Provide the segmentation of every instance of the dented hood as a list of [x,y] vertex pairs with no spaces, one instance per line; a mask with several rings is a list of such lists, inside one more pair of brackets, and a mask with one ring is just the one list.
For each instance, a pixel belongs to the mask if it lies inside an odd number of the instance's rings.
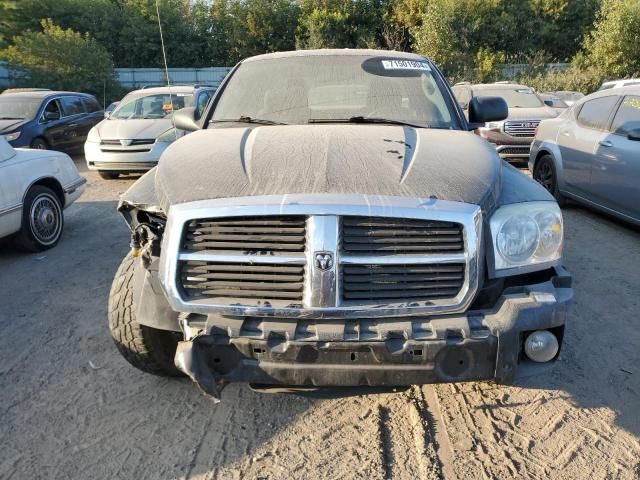
[[332,193],[428,197],[488,206],[500,193],[501,161],[493,148],[478,136],[462,131],[410,128],[404,126],[332,124],[328,125],[264,126],[249,128],[222,128],[199,131],[176,142],[163,154],[155,175],[155,190],[161,206],[166,212],[172,204],[216,198],[278,194],[309,193]]

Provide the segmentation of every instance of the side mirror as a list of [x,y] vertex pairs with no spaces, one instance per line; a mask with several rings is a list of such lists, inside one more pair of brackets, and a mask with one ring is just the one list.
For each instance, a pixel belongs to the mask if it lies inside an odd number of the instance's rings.
[[546,106],[553,107],[554,105],[552,100],[544,100],[544,103]]
[[174,112],[172,117],[174,125],[177,129],[188,131],[196,131],[201,129],[200,125],[197,123],[196,116],[196,112],[195,107],[187,107],[181,109]]
[[493,121],[500,121],[506,119],[508,116],[508,107],[506,102],[502,97],[488,96],[483,97],[474,97],[469,103],[469,117],[470,129],[475,129],[484,126],[485,123]]
[[627,136],[629,140],[638,141],[640,141],[640,128],[636,128],[627,132]]
[[43,116],[45,121],[51,121],[58,120],[61,118],[59,112],[51,112],[45,111]]

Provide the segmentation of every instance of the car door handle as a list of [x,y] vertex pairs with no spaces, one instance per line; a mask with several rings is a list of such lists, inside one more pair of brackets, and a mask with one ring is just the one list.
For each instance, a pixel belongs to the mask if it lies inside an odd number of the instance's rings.
[[605,140],[606,141],[599,141],[599,145],[601,145],[603,147],[609,148],[613,146],[613,143]]

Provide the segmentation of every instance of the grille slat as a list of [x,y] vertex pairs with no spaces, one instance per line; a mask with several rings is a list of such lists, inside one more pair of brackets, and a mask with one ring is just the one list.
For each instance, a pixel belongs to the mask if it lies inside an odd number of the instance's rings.
[[342,253],[359,255],[370,254],[417,254],[422,253],[429,254],[462,252],[464,248],[462,233],[462,228],[459,224],[443,221],[389,218],[345,217],[342,221]]
[[191,299],[203,298],[234,301],[259,301],[272,303],[285,302],[288,307],[292,302],[298,304],[302,301],[304,282],[304,266],[274,265],[255,265],[248,263],[220,263],[196,261],[185,261],[180,264],[179,275],[183,289],[187,297]]
[[303,255],[305,244],[305,224],[306,218],[301,216],[278,216],[261,219],[254,217],[240,217],[216,219],[205,219],[195,220],[188,223],[183,239],[183,248],[188,251],[236,252],[253,252],[257,251],[274,254],[296,254]]

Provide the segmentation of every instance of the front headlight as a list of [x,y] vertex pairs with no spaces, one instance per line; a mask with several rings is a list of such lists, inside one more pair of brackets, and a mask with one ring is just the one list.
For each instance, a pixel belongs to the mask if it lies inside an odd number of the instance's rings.
[[20,131],[18,131],[4,135],[5,140],[8,142],[18,139],[20,137],[21,133]]
[[561,258],[563,241],[563,221],[560,209],[555,202],[540,201],[542,202],[527,202],[500,207],[491,217],[490,224],[494,250],[495,268],[497,274],[505,270],[522,267],[534,267],[527,270],[534,270],[536,266],[543,268],[553,264]]
[[171,143],[185,135],[186,131],[181,129],[171,128],[159,136],[156,141],[164,143]]
[[89,131],[87,138],[88,143],[89,142],[96,143],[100,143],[101,139],[97,129],[98,128],[94,127]]

